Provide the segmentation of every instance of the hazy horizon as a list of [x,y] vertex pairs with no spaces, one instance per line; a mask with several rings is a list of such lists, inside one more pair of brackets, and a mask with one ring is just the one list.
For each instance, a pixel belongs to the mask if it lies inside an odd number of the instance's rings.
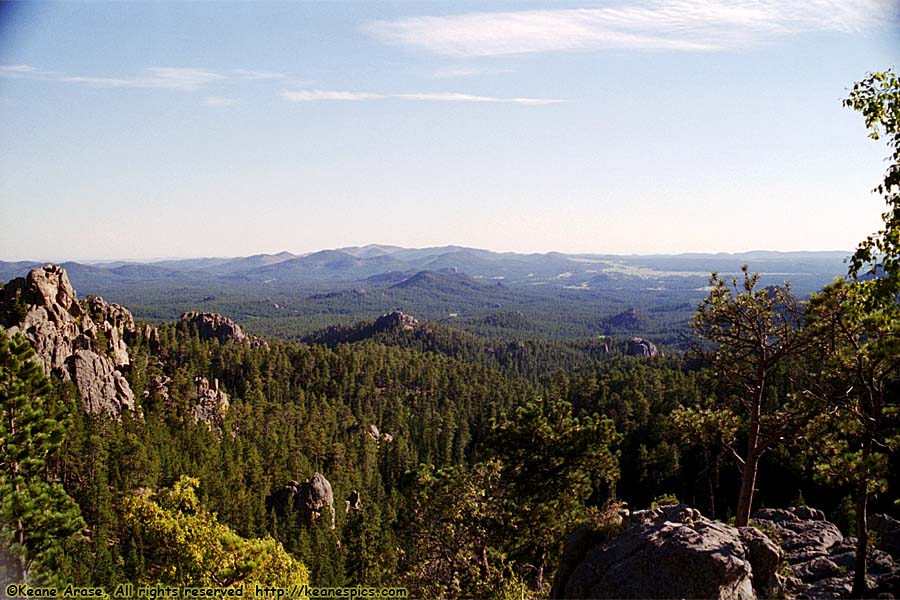
[[404,247],[458,245],[502,251],[613,254],[735,253],[758,247],[803,252],[821,248],[852,248],[881,225],[882,199],[870,191],[882,178],[887,147],[868,138],[862,116],[840,105],[855,80],[897,64],[900,57],[900,5],[892,0],[816,0],[787,4],[761,0],[623,0],[616,2],[561,2],[247,3],[6,3],[0,6],[0,252],[3,261],[42,257],[84,261],[236,256],[364,245],[373,238]]
[[203,255],[181,256],[160,256],[143,258],[123,257],[66,257],[62,256],[40,257],[0,257],[1,262],[50,262],[54,263],[75,262],[90,264],[117,263],[117,262],[152,263],[165,261],[210,260],[227,260],[259,256],[271,256],[286,253],[299,257],[326,251],[338,251],[355,248],[363,248],[375,246],[401,248],[405,250],[413,250],[434,248],[457,247],[468,250],[485,251],[501,254],[538,255],[557,253],[573,256],[667,256],[698,255],[718,255],[729,256],[760,253],[788,254],[797,253],[832,254],[845,254],[849,257],[855,250],[827,249],[795,250],[782,250],[757,248],[731,252],[696,252],[692,251],[665,253],[643,252],[624,253],[606,252],[563,252],[555,250],[536,251],[499,250],[464,246],[457,244],[444,244],[416,247],[377,243],[348,246],[336,246],[305,251],[293,251],[285,249],[273,252],[257,252],[241,255]]

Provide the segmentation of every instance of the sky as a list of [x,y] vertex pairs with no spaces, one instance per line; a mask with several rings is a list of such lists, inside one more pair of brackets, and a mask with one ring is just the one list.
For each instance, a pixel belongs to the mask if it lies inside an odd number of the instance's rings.
[[247,255],[287,250],[296,253],[372,243],[417,247],[455,244],[501,251],[641,254],[767,250],[849,250],[880,225],[884,201],[870,191],[883,177],[888,148],[867,138],[862,117],[841,105],[853,82],[900,63],[900,2],[880,0],[613,0],[597,2],[372,2],[262,2],[3,3],[0,15],[0,260],[84,260]]

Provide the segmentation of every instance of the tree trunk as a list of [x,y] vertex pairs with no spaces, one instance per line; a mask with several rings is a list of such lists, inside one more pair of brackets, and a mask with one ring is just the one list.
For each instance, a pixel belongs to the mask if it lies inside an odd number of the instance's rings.
[[[759,439],[761,423],[762,384],[760,383],[754,399],[751,415],[751,421],[748,434],[746,458],[742,468],[741,486],[735,522],[735,527],[743,527],[748,526],[751,512],[759,461],[761,456],[759,448]],[[760,382],[764,381],[765,375],[763,371],[760,376]]]
[[752,505],[756,479],[758,468],[759,458],[755,450],[748,455],[742,470],[742,479],[735,523],[735,527],[744,527],[748,525],[752,509]]
[[867,591],[866,577],[868,544],[867,511],[867,484],[863,481],[857,489],[856,524],[857,546],[855,560],[853,584],[851,594],[851,598],[864,598]]
[[537,571],[536,584],[537,591],[542,594],[544,587],[544,570],[546,555],[546,551],[544,550],[541,555],[540,563]]
[[16,558],[18,572],[19,582],[26,582],[28,578],[28,565],[26,557],[25,544],[25,531],[21,519],[17,519],[16,524],[16,540],[20,547],[20,552]]
[[486,581],[489,576],[490,572],[487,549],[487,544],[482,544],[480,552],[480,567],[482,574],[482,576]]
[[[851,594],[851,598],[864,598],[868,590],[866,580],[868,544],[867,509],[868,491],[868,478],[864,478],[858,485],[856,496],[856,526],[857,544],[855,560],[853,584]],[[865,465],[871,453],[871,435],[867,435],[863,442],[862,455],[862,463]]]

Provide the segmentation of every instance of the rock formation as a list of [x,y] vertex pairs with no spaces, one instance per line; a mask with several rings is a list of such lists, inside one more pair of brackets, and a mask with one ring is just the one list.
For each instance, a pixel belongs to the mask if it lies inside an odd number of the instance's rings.
[[372,326],[375,333],[400,329],[406,331],[410,331],[416,329],[419,325],[418,320],[414,317],[400,311],[394,311],[378,317]]
[[641,338],[631,338],[628,342],[628,346],[626,352],[627,356],[653,357],[658,354],[657,346],[648,340]]
[[135,411],[134,395],[122,372],[131,365],[124,334],[134,333],[134,321],[130,312],[121,306],[107,303],[100,297],[92,297],[83,306],[79,301],[64,269],[54,264],[31,270],[26,278],[18,278],[7,283],[0,293],[0,325],[6,327],[10,335],[20,331],[31,342],[45,371],[74,382],[79,390],[84,408],[91,413],[108,412],[117,416],[126,410]]
[[125,333],[135,333],[135,324],[132,314],[125,308],[117,304],[105,302],[100,296],[91,296],[87,300],[89,314],[107,336],[108,346],[108,352],[113,360],[116,367],[130,367],[130,360],[125,342],[122,338]]
[[[788,596],[798,598],[846,598],[851,592],[856,540],[844,537],[835,525],[825,520],[821,511],[805,507],[785,509],[763,509],[753,514],[753,527],[734,528],[704,517],[684,504],[636,512],[623,518],[621,534],[610,536],[583,526],[568,537],[551,594],[552,598],[703,598],[736,599],[768,598]],[[874,549],[867,574],[872,597],[897,597],[900,590],[900,568],[887,553]]]
[[115,369],[111,361],[107,358],[89,350],[78,349],[69,360],[69,370],[62,372],[71,376],[79,391],[85,410],[93,414],[108,412],[118,415],[124,410],[134,410],[134,396],[127,381],[121,373]]
[[214,379],[212,387],[206,377],[199,376],[194,379],[196,386],[197,402],[191,409],[192,416],[194,423],[205,422],[210,428],[214,428],[221,432],[225,415],[229,407],[229,402],[226,393],[220,390],[218,379]]
[[383,432],[374,424],[370,424],[364,428],[361,428],[360,424],[357,423],[350,426],[345,431],[350,434],[357,434],[362,431],[372,440],[376,442],[381,442],[390,443],[394,441],[393,436],[389,433]]
[[267,510],[274,511],[277,516],[282,519],[287,517],[291,509],[297,513],[298,519],[307,524],[320,517],[325,508],[331,512],[331,528],[335,526],[334,498],[331,484],[324,476],[317,472],[312,478],[303,482],[291,481],[286,485],[269,496],[266,500]]
[[[822,512],[805,506],[787,509],[762,509],[753,514],[753,522],[777,539],[785,552],[785,560],[789,566],[791,577],[787,582],[787,591],[797,598],[847,598],[851,592],[855,557],[856,538],[850,537],[845,538],[834,524],[826,521]],[[895,598],[900,590],[900,568],[887,553],[874,549],[870,555],[867,573],[868,586],[874,598],[883,593]]]
[[900,521],[884,514],[873,514],[868,517],[868,529],[876,533],[877,548],[891,555],[894,560],[900,560]]
[[345,501],[345,512],[349,514],[350,510],[362,510],[362,505],[360,495],[357,490],[352,490],[350,494]]
[[172,379],[165,375],[153,376],[153,378],[149,383],[147,388],[144,392],[144,399],[156,404],[163,406],[168,406],[171,402],[168,385],[172,383]]
[[606,540],[583,527],[569,537],[551,595],[555,598],[703,598],[751,600],[758,597],[753,585],[770,586],[777,580],[776,570],[781,558],[781,551],[762,534],[749,533],[703,517],[699,512],[684,505],[672,505],[644,511],[638,511],[625,518],[623,533]]
[[149,324],[145,324],[142,331],[142,337],[148,341],[150,348],[153,352],[158,352],[160,345],[159,331],[158,328]]
[[223,344],[231,341],[237,343],[248,343],[252,347],[268,347],[268,343],[258,337],[246,334],[240,326],[230,319],[217,313],[191,311],[183,314],[180,318],[181,323],[196,327],[199,337],[204,340],[216,339]]

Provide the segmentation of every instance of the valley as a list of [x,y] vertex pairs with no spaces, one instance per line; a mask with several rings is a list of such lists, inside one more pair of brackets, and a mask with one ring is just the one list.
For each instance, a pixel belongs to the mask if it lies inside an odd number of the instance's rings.
[[[636,256],[499,253],[455,246],[415,249],[370,245],[297,255],[286,252],[230,259],[216,258],[149,262],[63,263],[76,289],[83,295],[99,295],[131,308],[137,317],[153,322],[172,320],[189,310],[206,310],[229,315],[254,332],[298,340],[330,325],[353,324],[396,310],[481,335],[549,339],[621,334],[652,336],[664,344],[680,345],[695,308],[705,295],[711,271],[728,278],[739,276],[742,263],[760,274],[762,285],[783,285],[787,280],[798,295],[805,296],[846,272],[848,252],[753,252],[738,254],[699,254]],[[0,263],[0,279],[22,276],[39,262]]]

